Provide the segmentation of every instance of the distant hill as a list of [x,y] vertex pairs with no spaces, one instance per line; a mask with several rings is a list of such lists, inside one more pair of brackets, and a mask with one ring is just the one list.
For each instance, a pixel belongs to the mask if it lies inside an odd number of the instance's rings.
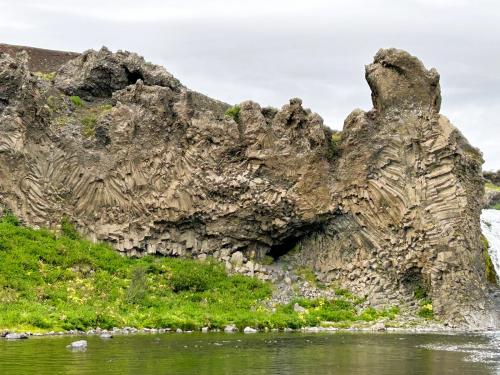
[[46,73],[56,71],[62,65],[68,61],[79,56],[80,53],[53,50],[30,47],[5,44],[0,43],[0,53],[6,53],[13,57],[20,51],[25,50],[30,57],[29,64],[29,69],[34,72],[42,72]]

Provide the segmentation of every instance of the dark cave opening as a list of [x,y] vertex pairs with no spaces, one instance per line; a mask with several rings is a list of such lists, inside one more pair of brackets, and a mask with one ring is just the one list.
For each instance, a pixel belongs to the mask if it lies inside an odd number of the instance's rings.
[[140,72],[136,71],[129,71],[128,68],[125,67],[126,77],[127,75],[128,84],[135,84],[139,79],[144,80],[144,79],[143,75]]
[[412,267],[405,271],[401,280],[402,285],[413,293],[414,297],[418,299],[426,298],[429,291],[429,287],[422,275],[422,269],[417,267]]
[[274,260],[278,260],[279,258],[295,249],[298,245],[303,237],[303,236],[297,237],[293,236],[292,237],[288,237],[278,244],[271,246],[270,250],[268,251],[267,255],[272,257]]
[[298,245],[299,246],[303,240],[311,236],[325,231],[325,222],[319,222],[310,224],[300,228],[300,230],[296,230],[293,234],[286,237],[272,245],[266,255],[272,257],[276,261],[281,257],[291,252],[293,252],[299,249]]

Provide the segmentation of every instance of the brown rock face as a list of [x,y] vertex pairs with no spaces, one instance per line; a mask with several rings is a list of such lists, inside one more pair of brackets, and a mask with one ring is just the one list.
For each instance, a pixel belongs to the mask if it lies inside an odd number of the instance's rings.
[[473,301],[481,301],[484,295],[484,260],[481,255],[479,218],[483,188],[481,173],[482,158],[480,152],[469,144],[456,128],[443,116],[438,113],[440,97],[438,75],[434,70],[427,71],[417,59],[400,50],[382,50],[377,53],[374,63],[367,67],[367,79],[373,91],[375,109],[367,113],[358,110],[349,115],[344,124],[342,150],[335,173],[338,179],[334,186],[342,212],[340,217],[329,222],[327,233],[328,243],[324,244],[324,235],[320,236],[319,245],[304,243],[304,249],[317,249],[310,255],[312,264],[328,280],[338,280],[361,294],[366,293],[373,300],[392,296],[395,303],[402,298],[411,298],[416,288],[428,289],[436,314],[460,317],[465,309],[471,312],[467,317],[469,321],[477,320],[474,310],[478,307]]
[[0,43],[0,53],[4,53],[8,54],[12,57],[15,57],[18,52],[25,51],[29,54],[28,68],[33,72],[38,72],[49,73],[58,70],[61,65],[74,58],[78,57],[78,53],[44,49],[31,47],[12,45]]
[[[138,55],[126,52],[112,53],[105,49],[86,52],[61,67],[52,83],[30,74],[25,57],[0,56],[0,201],[29,224],[55,228],[65,214],[89,237],[109,242],[118,250],[133,256],[148,253],[182,256],[242,252],[249,258],[270,254],[278,256],[300,243],[299,261],[314,268],[322,280],[337,282],[379,304],[409,302],[418,288],[427,291],[438,314],[451,320],[486,325],[484,261],[481,247],[479,217],[482,195],[481,156],[439,112],[439,75],[405,52],[392,49],[379,51],[365,74],[373,93],[374,110],[366,113],[357,109],[346,119],[341,140],[333,139],[321,117],[302,107],[300,99],[293,99],[280,110],[264,108],[253,102],[243,102],[233,118],[223,114],[230,106],[187,89],[162,68],[145,62]],[[83,106],[68,95],[78,95],[85,99]]]

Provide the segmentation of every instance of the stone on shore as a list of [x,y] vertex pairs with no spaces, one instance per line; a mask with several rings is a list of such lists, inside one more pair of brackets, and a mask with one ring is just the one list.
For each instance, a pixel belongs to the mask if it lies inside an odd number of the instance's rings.
[[259,332],[255,329],[250,327],[245,327],[243,332],[247,334],[252,333],[256,333]]
[[29,336],[25,334],[13,333],[9,333],[5,335],[5,339],[14,340],[23,339],[27,339],[28,337]]
[[234,325],[228,325],[224,328],[224,332],[227,333],[233,333],[238,331],[238,328]]

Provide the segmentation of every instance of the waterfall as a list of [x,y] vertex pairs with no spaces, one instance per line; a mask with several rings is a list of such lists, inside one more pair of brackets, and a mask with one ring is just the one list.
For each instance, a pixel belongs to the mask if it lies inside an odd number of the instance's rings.
[[500,275],[500,210],[488,209],[482,210],[481,219],[481,227],[483,235],[486,237],[489,243],[489,252],[497,275]]

